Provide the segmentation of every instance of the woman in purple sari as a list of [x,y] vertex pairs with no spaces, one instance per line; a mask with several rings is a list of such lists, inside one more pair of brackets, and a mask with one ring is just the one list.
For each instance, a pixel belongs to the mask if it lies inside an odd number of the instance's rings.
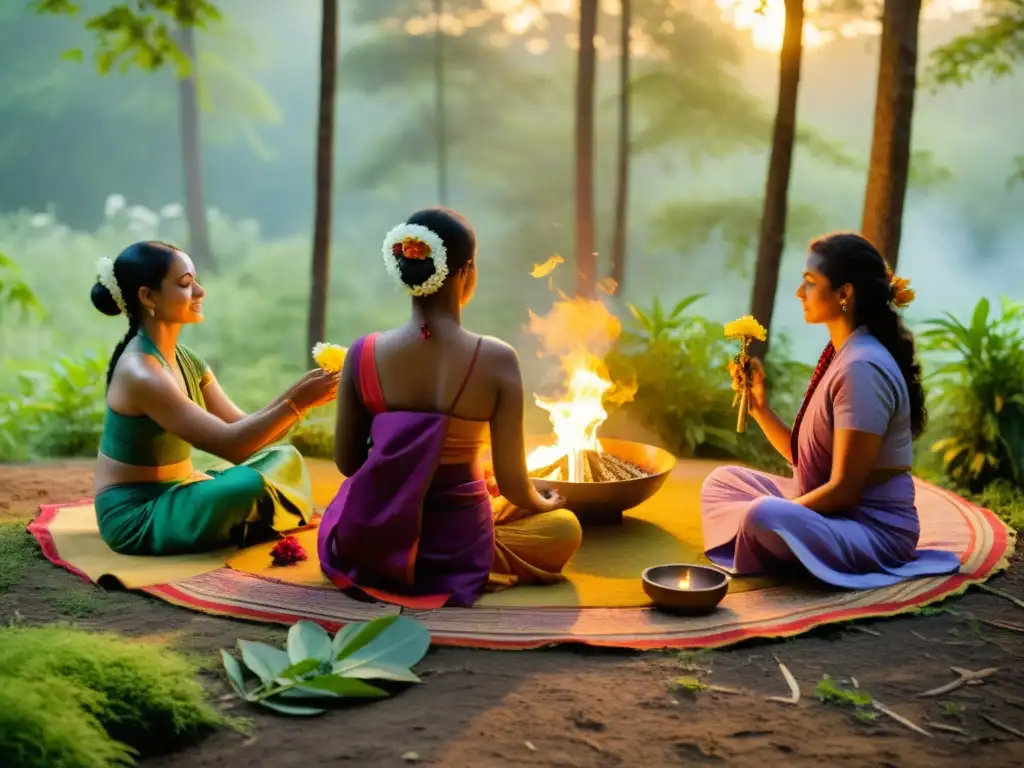
[[[807,323],[827,325],[831,340],[821,357],[792,430],[766,403],[763,366],[756,359],[751,365],[751,413],[773,446],[795,466],[792,480],[736,466],[717,469],[705,481],[701,495],[705,553],[712,562],[741,576],[797,568],[840,588],[877,588],[911,578],[957,572],[960,562],[955,552],[917,549],[920,529],[912,475],[913,441],[922,431],[926,420],[925,397],[912,337],[897,311],[914,297],[906,282],[893,276],[875,247],[858,234],[837,233],[812,242],[798,294]],[[734,388],[744,384],[742,371],[733,365]]]
[[[469,606],[488,588],[556,582],[581,543],[581,525],[557,494],[544,498],[528,479],[524,435],[524,387],[515,350],[497,339],[472,334],[461,325],[461,311],[472,297],[476,283],[476,241],[472,228],[459,214],[435,207],[418,212],[389,233],[382,248],[386,270],[412,298],[412,316],[404,326],[356,340],[346,359],[339,388],[335,462],[346,479],[324,514],[317,537],[321,568],[336,586],[409,607]],[[481,457],[490,442],[494,474],[507,503],[493,506]]]

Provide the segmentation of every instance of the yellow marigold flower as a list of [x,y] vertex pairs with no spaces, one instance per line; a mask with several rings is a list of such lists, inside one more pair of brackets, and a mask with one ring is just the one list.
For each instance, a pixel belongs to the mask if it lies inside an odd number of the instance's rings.
[[905,278],[897,277],[893,277],[891,282],[892,298],[892,302],[898,308],[903,308],[907,306],[916,298],[916,294],[914,290],[910,288],[910,280]]
[[753,339],[762,342],[766,340],[766,330],[752,315],[747,315],[724,325],[724,334],[726,338],[735,339]]
[[320,342],[314,346],[312,352],[313,358],[319,367],[325,371],[334,373],[341,371],[347,354],[347,349],[339,345]]

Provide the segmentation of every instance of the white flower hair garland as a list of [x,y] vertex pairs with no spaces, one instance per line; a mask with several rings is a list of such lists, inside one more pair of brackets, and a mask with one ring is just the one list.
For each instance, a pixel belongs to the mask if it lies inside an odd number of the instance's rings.
[[[421,297],[431,295],[440,289],[449,273],[446,249],[441,238],[429,228],[417,224],[403,223],[393,228],[385,238],[382,251],[386,269],[400,287],[409,295]],[[427,280],[416,286],[409,286],[402,281],[399,261],[403,258],[418,260],[431,260],[435,269]]]
[[128,312],[124,299],[117,282],[114,270],[114,262],[110,259],[106,257],[101,257],[97,263],[97,281],[107,289],[121,313],[127,316]]

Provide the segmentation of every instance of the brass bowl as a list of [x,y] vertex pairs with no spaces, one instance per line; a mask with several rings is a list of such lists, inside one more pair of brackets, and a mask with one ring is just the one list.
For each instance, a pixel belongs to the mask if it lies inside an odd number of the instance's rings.
[[[555,490],[567,499],[567,508],[576,514],[582,525],[598,525],[621,524],[623,512],[633,508],[650,498],[661,488],[676,465],[676,458],[669,452],[651,445],[631,441],[608,438],[599,440],[603,450],[611,455],[637,466],[650,474],[645,477],[621,481],[599,482],[581,482],[555,481],[532,478],[534,485],[541,492]],[[550,444],[550,440],[536,438],[528,441],[528,451],[540,445]]]
[[[641,575],[643,589],[658,608],[674,613],[693,615],[709,613],[714,610],[727,594],[731,578],[727,573],[714,567],[691,564],[668,564],[647,568]],[[689,578],[689,587],[679,588],[678,583],[685,578]]]

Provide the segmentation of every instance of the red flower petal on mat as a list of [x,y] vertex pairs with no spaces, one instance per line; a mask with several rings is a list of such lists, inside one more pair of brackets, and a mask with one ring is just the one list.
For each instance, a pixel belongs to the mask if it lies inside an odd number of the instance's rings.
[[271,551],[272,563],[273,566],[289,566],[308,559],[307,553],[295,536],[289,536],[277,543]]

